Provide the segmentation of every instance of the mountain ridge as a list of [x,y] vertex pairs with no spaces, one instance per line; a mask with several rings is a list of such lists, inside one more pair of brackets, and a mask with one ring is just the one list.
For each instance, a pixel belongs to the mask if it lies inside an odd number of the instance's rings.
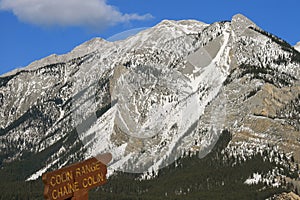
[[[28,65],[24,67],[18,68],[4,74],[0,75],[0,77],[3,77],[13,75],[23,70],[35,70],[39,68],[37,67],[42,67],[39,65],[46,63],[46,65],[55,64],[55,63],[64,62],[70,60],[75,57],[80,57],[93,52],[97,50],[101,43],[114,43],[108,41],[103,38],[97,37],[95,37],[73,48],[70,52],[63,54],[59,55],[55,54],[52,54],[44,58],[34,61]],[[163,20],[155,26],[160,26],[164,24],[174,25],[178,24],[176,23],[185,25],[184,24],[189,22],[194,23],[206,25],[205,23],[191,19],[189,20],[181,20],[177,21],[173,20]],[[114,41],[117,42],[119,41]]]
[[300,52],[300,42],[299,42],[294,46],[296,50]]
[[0,123],[1,155],[1,163],[11,163],[27,155],[31,158],[39,155],[41,162],[26,173],[26,180],[36,180],[42,173],[103,152],[110,151],[114,158],[109,168],[110,176],[116,171],[144,173],[143,179],[156,177],[159,170],[169,165],[189,152],[198,152],[201,159],[210,153],[223,130],[228,129],[234,136],[224,151],[238,160],[248,159],[273,146],[277,149],[271,153],[280,156],[285,155],[289,161],[277,161],[283,165],[290,165],[291,169],[296,170],[300,159],[299,106],[300,84],[300,53],[287,43],[261,29],[243,15],[235,15],[231,22],[217,22],[210,25],[195,21],[164,21],[155,26],[125,40],[111,43],[99,38],[89,41],[73,49],[69,54],[38,61],[18,73],[0,77],[0,115],[2,119]]

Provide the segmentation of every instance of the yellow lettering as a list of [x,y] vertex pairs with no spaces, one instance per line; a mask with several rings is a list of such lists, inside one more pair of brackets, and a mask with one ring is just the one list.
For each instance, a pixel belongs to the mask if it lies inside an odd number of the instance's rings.
[[69,194],[68,188],[65,186],[63,188],[63,196],[65,196]]
[[74,184],[72,184],[68,183],[67,185],[69,193],[74,192],[75,191],[74,186]]
[[74,182],[74,192],[79,190],[79,183],[78,182]]
[[84,175],[85,174],[85,170],[83,165],[81,168],[81,174]]
[[103,174],[102,173],[98,173],[97,176],[97,177],[99,181],[100,183],[100,181],[103,182],[104,180]]
[[61,176],[60,175],[56,175],[56,182],[58,185],[61,184]]
[[52,176],[50,182],[51,186],[54,187],[55,185],[55,178],[56,177]]
[[98,171],[96,170],[100,170],[100,163],[98,162],[94,162],[96,163],[92,163],[90,166],[90,170],[93,172]]
[[93,185],[93,181],[92,177],[88,177],[88,182],[89,186]]
[[84,178],[82,184],[83,188],[87,188],[88,187],[88,183],[86,178]]
[[99,170],[100,170],[100,163],[96,163],[94,167],[94,171]]
[[61,175],[61,182],[63,183],[67,181],[67,177],[65,172],[64,171]]
[[57,192],[58,191],[54,190],[52,192],[52,199],[54,199],[54,200],[58,198],[57,193]]
[[76,168],[76,177],[82,176],[81,175],[80,168]]
[[91,166],[87,165],[85,165],[86,171],[88,173],[90,173],[92,171]]
[[67,184],[68,194],[73,193],[79,190],[79,186],[78,182],[73,182],[75,183],[69,183]]
[[105,177],[103,175],[101,171],[99,174],[98,172],[98,174],[94,176],[90,176],[86,178],[83,179],[82,184],[83,188],[86,188],[97,184],[105,181]]
[[66,176],[68,181],[73,180],[73,175],[72,171],[68,171],[66,174]]
[[57,196],[58,198],[63,196],[63,193],[62,188],[63,187],[59,188],[58,193],[57,191],[58,195]]
[[73,180],[73,176],[72,172],[68,171],[67,172],[63,172],[60,177],[60,182],[63,183],[67,182],[71,180]]

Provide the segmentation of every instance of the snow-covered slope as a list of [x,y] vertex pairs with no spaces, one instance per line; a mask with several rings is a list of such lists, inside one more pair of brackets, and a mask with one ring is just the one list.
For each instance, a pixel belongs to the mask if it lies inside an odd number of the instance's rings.
[[[234,134],[231,146],[250,146],[263,147],[267,144],[279,145],[281,151],[299,153],[299,101],[300,55],[290,45],[257,27],[252,21],[241,15],[235,15],[231,22],[218,22],[210,25],[192,20],[175,21],[165,20],[152,28],[143,31],[123,41],[110,42],[100,39],[94,39],[79,46],[69,53],[61,56],[52,56],[35,62],[18,72],[14,72],[0,78],[0,139],[1,143],[0,152],[5,163],[21,158],[24,152],[40,158],[41,165],[33,169],[28,178],[33,180],[47,170],[57,168],[81,159],[105,152],[112,152],[113,160],[109,167],[110,173],[116,170],[131,172],[142,172],[150,174],[171,163],[188,152],[199,151],[201,158],[208,154],[216,142],[222,130],[227,129]],[[300,156],[294,156],[300,161]]]
[[300,52],[300,42],[298,42],[294,47],[296,50]]

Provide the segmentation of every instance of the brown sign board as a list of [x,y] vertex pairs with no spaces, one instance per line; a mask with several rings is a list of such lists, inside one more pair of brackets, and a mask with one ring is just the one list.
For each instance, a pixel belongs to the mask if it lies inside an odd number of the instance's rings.
[[[46,173],[41,177],[45,185],[44,192],[44,196],[46,200],[63,200],[78,196],[92,188],[105,184],[107,180],[106,179],[107,168],[105,164],[107,164],[111,159],[111,154],[105,154],[98,157],[94,157],[76,164],[71,165],[55,171]],[[100,159],[104,157],[106,159]],[[76,197],[72,199],[77,199]]]

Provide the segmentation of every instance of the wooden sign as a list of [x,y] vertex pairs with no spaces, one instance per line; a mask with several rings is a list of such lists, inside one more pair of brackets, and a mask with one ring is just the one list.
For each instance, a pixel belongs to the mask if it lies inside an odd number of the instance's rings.
[[44,196],[46,200],[64,200],[68,199],[77,200],[83,200],[88,199],[88,190],[95,187],[105,184],[107,180],[106,179],[107,169],[106,165],[110,162],[111,158],[112,158],[110,153],[94,157],[79,163],[71,165],[55,171],[46,173],[41,177],[45,185],[44,192]]

